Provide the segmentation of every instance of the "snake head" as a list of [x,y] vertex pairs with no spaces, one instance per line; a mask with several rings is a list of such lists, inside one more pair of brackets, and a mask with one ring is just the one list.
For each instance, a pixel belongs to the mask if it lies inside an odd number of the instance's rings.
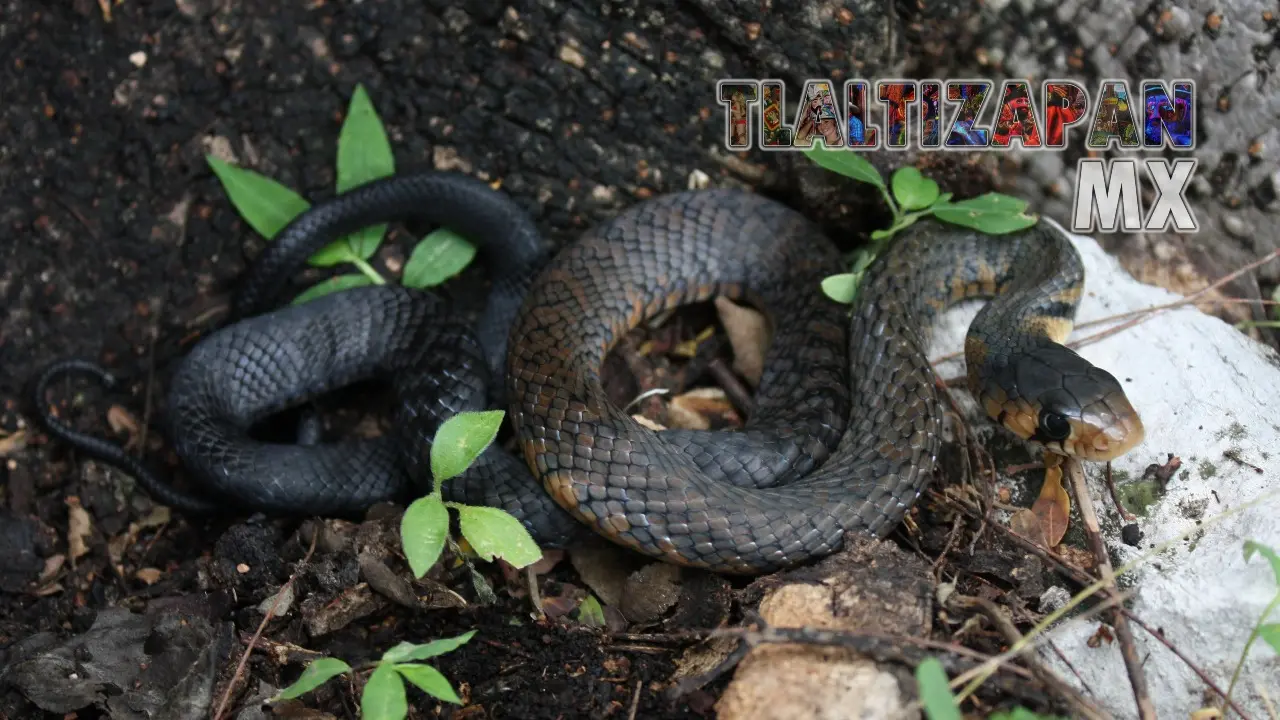
[[1116,378],[1106,371],[1093,365],[1065,346],[1046,344],[1011,358],[1011,363],[995,373],[987,382],[983,402],[989,415],[1019,437],[1052,452],[1086,461],[1106,462],[1125,454],[1144,440],[1145,432],[1142,422]]

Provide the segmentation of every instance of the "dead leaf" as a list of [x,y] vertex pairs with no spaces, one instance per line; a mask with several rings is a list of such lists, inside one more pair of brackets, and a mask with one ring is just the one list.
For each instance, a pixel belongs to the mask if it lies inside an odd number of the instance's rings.
[[1195,711],[1190,714],[1190,720],[1217,720],[1223,717],[1222,711],[1215,707],[1205,707]]
[[644,416],[639,414],[633,414],[632,417],[636,422],[645,427],[655,431],[661,431],[666,429],[664,426],[651,420]]
[[68,526],[67,539],[69,554],[73,568],[77,559],[88,553],[87,539],[92,533],[92,521],[88,512],[82,507],[78,498],[73,496],[66,499],[66,503],[68,507]]
[[1009,521],[1010,529],[1031,541],[1041,544],[1045,541],[1043,528],[1039,517],[1032,510],[1024,508],[1015,513]]
[[1103,624],[1098,626],[1098,628],[1092,636],[1087,640],[1087,645],[1091,648],[1098,648],[1103,641],[1110,645],[1114,642],[1114,638],[1109,627]]
[[739,305],[722,296],[714,300],[721,322],[724,327],[734,354],[733,369],[747,380],[752,387],[757,386],[762,376],[765,356],[771,341],[771,334],[767,318],[761,313],[751,308]]
[[1045,548],[1055,548],[1061,541],[1068,527],[1070,508],[1070,499],[1061,482],[1062,470],[1060,466],[1046,467],[1045,479],[1039,496],[1033,505],[1032,510],[1040,522],[1044,537]]
[[6,437],[0,437],[0,457],[8,457],[16,454],[26,447],[25,442],[26,437],[25,430],[19,430]]
[[137,420],[130,412],[120,405],[112,405],[107,412],[107,421],[109,426],[114,433],[125,433],[130,437],[127,446],[134,445],[140,434],[141,426]]
[[740,418],[732,403],[723,389],[716,387],[696,388],[674,398],[670,402],[668,408],[669,412],[677,406],[681,408],[678,412],[688,411],[695,413],[706,421],[719,420],[724,424],[731,424],[740,423]]
[[688,400],[683,400],[684,396],[678,396],[670,401],[667,408],[667,414],[671,427],[675,428],[697,430],[709,430],[711,426],[709,419],[705,416]]
[[159,580],[163,574],[161,570],[157,568],[149,567],[140,569],[135,572],[135,577],[147,585],[152,585]]

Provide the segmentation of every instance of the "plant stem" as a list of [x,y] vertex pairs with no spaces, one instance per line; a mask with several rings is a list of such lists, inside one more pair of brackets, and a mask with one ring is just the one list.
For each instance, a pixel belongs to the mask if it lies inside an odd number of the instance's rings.
[[1231,696],[1252,645],[1259,636],[1260,630],[1271,613],[1280,603],[1280,593],[1277,594],[1259,617],[1245,645],[1229,684],[1220,710],[1226,715],[1226,709],[1230,702]]
[[386,284],[386,280],[365,260],[357,256],[353,256],[349,261],[363,274],[371,279],[375,284],[382,285]]
[[895,224],[902,217],[902,213],[895,202],[887,185],[882,184],[877,186],[893,215]]
[[1236,329],[1244,329],[1253,327],[1280,328],[1280,320],[1274,321],[1255,321],[1247,320],[1239,322],[1235,326]]

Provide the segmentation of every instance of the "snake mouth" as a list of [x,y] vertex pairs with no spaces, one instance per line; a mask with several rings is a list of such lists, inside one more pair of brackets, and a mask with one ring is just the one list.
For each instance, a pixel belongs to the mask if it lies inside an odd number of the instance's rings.
[[1041,406],[1021,400],[1005,403],[998,411],[995,418],[1002,426],[1023,440],[1050,452],[1091,462],[1109,462],[1127,453],[1145,440],[1145,428],[1139,416],[1122,392],[1117,391],[1108,394],[1081,410],[1059,410],[1070,429],[1064,438],[1047,438],[1037,419],[1042,416]]

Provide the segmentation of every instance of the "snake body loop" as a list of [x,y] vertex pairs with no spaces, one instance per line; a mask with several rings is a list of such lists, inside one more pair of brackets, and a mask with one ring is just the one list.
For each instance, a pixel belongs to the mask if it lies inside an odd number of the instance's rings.
[[[965,298],[994,297],[973,321],[964,344],[970,388],[992,418],[1024,439],[1058,453],[1099,461],[1118,456],[1142,440],[1143,428],[1115,378],[1061,345],[1070,331],[1085,276],[1078,256],[1066,237],[1043,225],[999,238],[923,220],[904,231],[868,270],[852,309],[822,296],[821,278],[844,270],[839,254],[814,224],[777,202],[739,190],[704,190],[662,196],[637,205],[571,243],[534,276],[542,251],[531,221],[499,194],[466,178],[432,173],[387,179],[315,206],[286,229],[254,267],[236,306],[242,320],[202,341],[178,369],[169,398],[170,436],[196,477],[217,496],[276,513],[347,513],[430,488],[430,441],[441,422],[459,411],[484,409],[505,397],[521,458],[492,445],[467,472],[445,483],[445,496],[456,501],[502,507],[517,516],[544,547],[563,545],[585,528],[664,561],[731,573],[761,573],[795,565],[837,550],[848,532],[884,536],[902,519],[933,474],[941,442],[942,409],[926,350],[937,314]],[[613,344],[639,323],[669,308],[722,295],[760,307],[770,320],[772,339],[750,417],[741,431],[649,430],[608,401],[599,372]],[[358,288],[262,315],[276,288],[316,250],[348,231],[411,215],[449,226],[482,245],[494,273],[494,290],[478,330],[435,294],[384,286]],[[391,432],[380,439],[285,447],[250,440],[247,427],[274,412],[360,378],[390,378],[398,401]],[[47,419],[63,438],[108,460],[111,453]],[[57,372],[43,375],[39,393]]]

